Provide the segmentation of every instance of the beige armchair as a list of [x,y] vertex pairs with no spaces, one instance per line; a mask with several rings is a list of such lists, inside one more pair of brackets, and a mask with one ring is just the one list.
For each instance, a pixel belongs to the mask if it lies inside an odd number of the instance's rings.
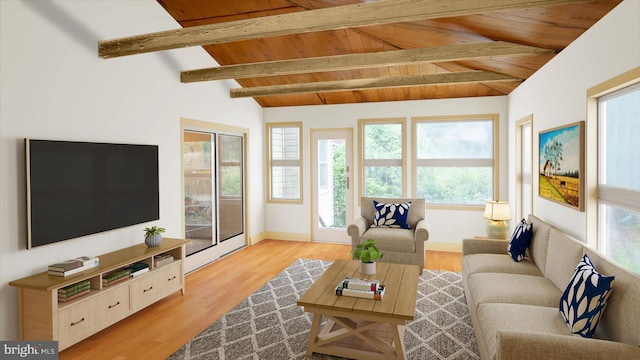
[[[386,262],[418,265],[421,273],[424,266],[424,242],[428,240],[429,235],[425,218],[425,200],[413,198],[385,198],[361,197],[361,216],[356,218],[353,223],[348,226],[347,230],[352,239],[352,248],[354,252],[358,243],[374,238],[377,248],[385,254],[381,262]],[[407,223],[411,229],[383,227],[372,227],[376,210],[373,200],[385,203],[400,203],[411,202],[407,218]]]

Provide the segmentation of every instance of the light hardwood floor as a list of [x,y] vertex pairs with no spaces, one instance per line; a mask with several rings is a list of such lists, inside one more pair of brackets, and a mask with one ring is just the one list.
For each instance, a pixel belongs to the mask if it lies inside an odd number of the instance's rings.
[[[178,292],[158,302],[87,339],[59,353],[59,360],[82,359],[136,359],[164,359],[247,297],[254,292],[298,258],[332,260],[342,258],[350,258],[350,245],[270,240],[264,240],[255,245],[244,248],[186,276],[186,294],[182,295]],[[426,251],[425,268],[429,269],[461,272],[461,253],[455,253]]]

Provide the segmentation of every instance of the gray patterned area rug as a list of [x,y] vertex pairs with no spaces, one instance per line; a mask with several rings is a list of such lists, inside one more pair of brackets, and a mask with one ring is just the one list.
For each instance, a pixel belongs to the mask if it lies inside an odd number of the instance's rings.
[[[306,348],[312,316],[296,305],[296,301],[323,272],[331,265],[330,261],[299,259],[173,354],[168,359],[202,360],[207,359],[241,360],[248,359],[276,360],[303,359],[342,359],[338,357],[316,354],[306,357]],[[425,270],[419,279],[415,321],[408,322],[404,336],[407,358],[415,360],[445,360],[480,359],[461,283],[461,273]]]

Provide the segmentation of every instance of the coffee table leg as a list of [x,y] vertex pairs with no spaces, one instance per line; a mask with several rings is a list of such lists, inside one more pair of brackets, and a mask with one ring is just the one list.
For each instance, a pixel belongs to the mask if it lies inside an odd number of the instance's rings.
[[318,335],[320,331],[320,327],[322,318],[322,314],[316,312],[314,315],[310,331],[306,355],[311,356],[317,340]]
[[403,340],[404,330],[405,325],[392,325],[391,328],[393,339],[395,349],[396,353],[398,359],[406,359],[404,344]]

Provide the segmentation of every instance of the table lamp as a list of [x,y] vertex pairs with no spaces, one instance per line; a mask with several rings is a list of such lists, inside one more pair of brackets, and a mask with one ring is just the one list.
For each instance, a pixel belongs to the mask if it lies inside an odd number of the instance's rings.
[[483,217],[489,220],[486,227],[487,237],[495,239],[506,239],[507,237],[508,226],[507,221],[512,219],[511,218],[509,206],[507,202],[497,201],[487,201],[486,203]]

